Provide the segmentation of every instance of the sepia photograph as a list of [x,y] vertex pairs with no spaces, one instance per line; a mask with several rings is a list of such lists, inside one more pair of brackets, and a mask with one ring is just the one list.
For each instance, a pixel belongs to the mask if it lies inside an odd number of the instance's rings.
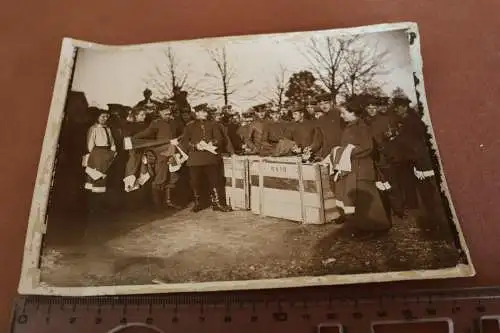
[[19,290],[21,294],[88,295],[262,289],[474,276],[475,272],[444,175],[425,94],[419,31],[416,23],[394,23],[353,28],[300,32],[211,38],[122,46],[103,45],[66,38],[63,42],[32,203]]

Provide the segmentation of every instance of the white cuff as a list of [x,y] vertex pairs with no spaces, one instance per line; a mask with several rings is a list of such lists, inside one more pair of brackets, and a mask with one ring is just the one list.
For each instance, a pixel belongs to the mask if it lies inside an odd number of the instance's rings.
[[82,159],[82,167],[87,167],[88,163],[89,155],[91,154],[87,154],[83,156]]
[[129,150],[133,149],[132,142],[130,137],[125,137],[124,140],[124,148],[125,150]]

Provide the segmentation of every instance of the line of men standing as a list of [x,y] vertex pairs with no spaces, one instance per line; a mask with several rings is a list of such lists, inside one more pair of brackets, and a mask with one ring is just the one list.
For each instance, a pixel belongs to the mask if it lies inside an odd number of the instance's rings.
[[[329,155],[334,147],[339,145],[344,125],[338,108],[334,107],[329,94],[319,95],[314,102],[304,107],[299,106],[280,110],[264,103],[253,108],[252,119],[245,118],[227,108],[219,111],[209,108],[207,104],[201,104],[192,108],[187,104],[182,106],[172,101],[162,103],[151,100],[151,91],[145,89],[144,98],[131,111],[121,126],[124,138],[129,138],[129,155],[125,173],[125,191],[132,190],[143,185],[151,178],[152,198],[156,207],[180,208],[172,194],[180,181],[188,179],[191,197],[194,202],[193,211],[197,212],[204,208],[201,199],[208,185],[211,206],[218,211],[231,211],[225,202],[222,154],[245,154],[267,156],[279,156],[300,155],[305,162],[319,162]],[[408,210],[418,208],[418,191],[429,216],[435,214],[437,190],[433,181],[429,181],[434,176],[428,148],[426,127],[406,98],[376,98],[369,96],[355,96],[344,104],[349,109],[361,109],[365,122],[369,126],[375,147],[373,159],[377,174],[377,186],[383,195],[387,211],[404,218]],[[110,164],[109,154],[103,156],[102,151],[112,150],[111,137],[108,143],[92,144],[106,149],[96,149],[94,155],[101,154],[101,158],[92,157],[94,167],[105,176]],[[95,131],[95,127],[106,127],[106,116],[102,116],[89,132]],[[187,157],[187,167],[175,168],[182,154]],[[103,187],[101,177],[99,185],[101,191]],[[106,141],[106,136],[101,136],[102,141]],[[96,159],[105,163],[95,163]],[[181,184],[185,190],[187,184]],[[88,140],[93,140],[90,134]]]

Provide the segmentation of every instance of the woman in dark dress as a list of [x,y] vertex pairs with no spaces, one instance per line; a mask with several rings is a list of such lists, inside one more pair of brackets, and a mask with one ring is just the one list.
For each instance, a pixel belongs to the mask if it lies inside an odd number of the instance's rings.
[[391,227],[391,222],[387,216],[378,191],[375,185],[376,177],[372,156],[374,147],[371,134],[367,125],[356,113],[341,107],[340,114],[346,124],[341,137],[341,144],[333,149],[332,154],[334,170],[335,192],[337,204],[341,212],[345,230],[351,234],[368,236],[388,231]]

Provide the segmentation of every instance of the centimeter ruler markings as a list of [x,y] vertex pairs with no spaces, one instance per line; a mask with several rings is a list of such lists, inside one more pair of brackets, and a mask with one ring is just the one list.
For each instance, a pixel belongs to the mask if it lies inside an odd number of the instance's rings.
[[211,332],[255,332],[259,329],[263,332],[334,332],[329,328],[337,328],[336,332],[370,332],[377,325],[400,322],[415,323],[426,321],[447,321],[450,332],[482,332],[481,322],[485,320],[498,320],[500,316],[500,290],[496,289],[445,292],[386,296],[366,298],[362,297],[340,298],[326,295],[306,298],[280,298],[275,296],[257,297],[164,296],[89,297],[85,298],[28,296],[18,298],[14,306],[11,333],[43,332],[109,332],[116,327],[132,325],[157,327],[157,331],[174,332],[200,332],[200,330]]

